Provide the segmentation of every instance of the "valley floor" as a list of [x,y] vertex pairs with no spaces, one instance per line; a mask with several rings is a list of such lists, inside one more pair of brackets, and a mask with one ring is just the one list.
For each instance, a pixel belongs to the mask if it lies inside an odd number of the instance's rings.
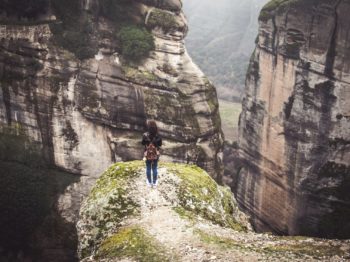
[[238,126],[239,116],[242,109],[242,107],[241,103],[232,102],[223,100],[219,100],[219,108],[222,125],[222,129],[224,133],[225,137],[225,140],[232,142],[233,141],[237,141],[238,137]]

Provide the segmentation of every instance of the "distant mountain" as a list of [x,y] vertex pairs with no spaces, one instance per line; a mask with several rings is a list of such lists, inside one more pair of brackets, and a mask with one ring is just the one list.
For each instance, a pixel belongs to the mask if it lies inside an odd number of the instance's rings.
[[219,97],[227,99],[239,98],[244,86],[245,77],[250,56],[254,48],[255,39],[258,31],[258,15],[262,6],[269,0],[219,0],[215,1],[209,0],[183,0],[184,8],[189,24],[189,33],[186,39],[186,45],[190,54],[194,60],[215,85],[217,86]]

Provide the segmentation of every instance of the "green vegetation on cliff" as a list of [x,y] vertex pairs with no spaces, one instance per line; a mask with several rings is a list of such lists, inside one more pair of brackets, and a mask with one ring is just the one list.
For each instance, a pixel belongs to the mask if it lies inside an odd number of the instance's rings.
[[188,165],[168,163],[161,163],[161,167],[166,167],[169,171],[177,175],[181,180],[177,193],[182,209],[178,207],[179,208],[174,209],[182,215],[191,216],[188,212],[193,213],[194,216],[198,216],[213,222],[213,223],[239,231],[245,231],[247,229],[235,220],[234,214],[237,208],[233,201],[233,197],[232,193],[228,187],[223,187],[218,185],[205,171],[198,167],[193,165]]
[[[142,218],[147,217],[145,209],[153,193],[159,192],[158,200],[154,199],[154,206],[159,205],[158,201],[162,198],[166,199],[168,205],[165,215],[190,219],[185,223],[200,221],[204,221],[242,232],[246,230],[246,226],[236,221],[237,217],[245,223],[246,221],[241,219],[238,209],[229,188],[219,186],[205,171],[193,165],[166,163],[160,163],[159,169],[161,185],[154,191],[146,186],[145,179],[145,163],[141,161],[133,161],[114,164],[100,177],[81,207],[78,225],[80,232],[80,242],[79,253],[82,258],[90,256],[94,250],[99,250],[98,256],[105,257],[113,257],[118,255],[138,257],[140,254],[135,251],[135,247],[140,246],[140,252],[148,254],[153,252],[153,246],[160,246],[154,241],[148,241],[147,233],[137,226],[142,227]],[[130,224],[138,227],[125,228],[125,225],[129,225],[131,221],[135,221]],[[151,243],[147,248],[143,245],[144,241]]]
[[94,229],[89,234],[89,238],[82,240],[80,252],[83,257],[89,256],[96,245],[99,245],[103,237],[107,236],[111,230],[115,229],[121,226],[121,222],[128,217],[138,215],[140,211],[139,203],[136,203],[134,199],[130,197],[128,188],[137,175],[137,172],[140,167],[141,162],[128,162],[126,163],[118,163],[112,166],[106,171],[102,175],[97,181],[95,185],[92,189],[88,197],[82,207],[84,211],[81,215],[82,219],[87,219]]
[[154,49],[154,40],[152,34],[145,29],[140,27],[134,26],[123,26],[119,32],[118,36],[121,42],[122,55],[126,58],[133,60],[139,60],[148,56],[149,52]]
[[154,262],[158,262],[175,261],[168,257],[166,248],[162,246],[162,244],[156,240],[151,236],[142,228],[137,226],[121,228],[117,233],[110,237],[105,240],[98,249],[96,257],[99,258],[133,258],[141,262],[146,262],[150,261]]
[[150,28],[160,27],[161,28],[166,32],[168,32],[178,27],[178,25],[174,16],[171,12],[170,12],[155,8],[151,11],[147,24]]

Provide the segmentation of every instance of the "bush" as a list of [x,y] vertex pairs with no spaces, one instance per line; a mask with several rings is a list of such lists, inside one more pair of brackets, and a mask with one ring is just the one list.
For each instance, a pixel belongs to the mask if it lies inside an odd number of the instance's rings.
[[133,26],[123,26],[118,35],[121,42],[122,55],[129,59],[137,61],[148,56],[149,52],[155,48],[154,42],[153,35],[144,28]]
[[169,12],[164,11],[159,9],[154,9],[151,13],[149,18],[147,24],[150,28],[160,27],[165,31],[163,32],[168,32],[178,27],[178,25],[173,14]]

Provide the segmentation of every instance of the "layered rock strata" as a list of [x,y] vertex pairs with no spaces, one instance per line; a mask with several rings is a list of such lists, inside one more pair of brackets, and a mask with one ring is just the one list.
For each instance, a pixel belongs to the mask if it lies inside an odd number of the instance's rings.
[[272,231],[282,234],[350,238],[350,195],[348,191],[350,183],[350,88],[349,21],[350,1],[346,0],[299,1],[271,1],[262,11],[260,17],[260,28],[255,51],[252,56],[246,82],[246,88],[239,128],[240,168],[235,177],[234,188],[238,202],[251,216],[256,229],[260,231]]
[[[147,119],[155,119],[164,140],[162,152],[162,160],[167,161],[195,163],[207,170],[215,179],[220,180],[222,169],[221,157],[222,135],[215,88],[211,84],[189,57],[184,46],[184,38],[187,32],[186,20],[181,10],[182,5],[180,0],[152,1],[119,1],[114,9],[120,13],[109,13],[114,5],[106,0],[82,1],[78,0],[72,1],[54,1],[38,16],[17,20],[3,9],[0,15],[0,124],[8,126],[20,126],[31,139],[40,144],[47,163],[71,173],[82,175],[79,182],[69,186],[57,203],[62,217],[75,224],[81,201],[101,173],[114,162],[138,159],[142,159],[142,147],[140,141]],[[121,44],[117,32],[126,23],[149,29],[154,37],[155,49],[151,51],[148,57],[137,63],[127,59],[121,55]],[[106,10],[103,5],[111,8]]]
[[[134,8],[133,15],[140,19],[145,18],[145,25],[155,12],[167,14],[174,22],[173,26],[165,33],[161,24],[152,24],[156,48],[149,57],[137,65],[120,57],[118,53],[118,43],[110,35],[115,32],[112,22],[103,17],[93,17],[98,49],[94,58],[81,60],[53,41],[52,25],[58,22],[54,20],[34,25],[0,25],[1,48],[0,59],[1,89],[0,123],[9,125],[17,123],[23,126],[31,138],[41,142],[48,162],[71,172],[95,178],[113,162],[140,158],[143,153],[139,143],[146,119],[155,119],[165,141],[162,156],[164,160],[196,163],[208,170],[215,178],[221,175],[220,150],[222,142],[216,95],[215,89],[196,66],[192,62],[185,49],[183,41],[187,31],[186,22],[179,1],[163,1],[159,7],[155,5],[160,1],[134,1],[130,5]],[[84,9],[90,12],[98,5],[98,1],[88,1]]]

